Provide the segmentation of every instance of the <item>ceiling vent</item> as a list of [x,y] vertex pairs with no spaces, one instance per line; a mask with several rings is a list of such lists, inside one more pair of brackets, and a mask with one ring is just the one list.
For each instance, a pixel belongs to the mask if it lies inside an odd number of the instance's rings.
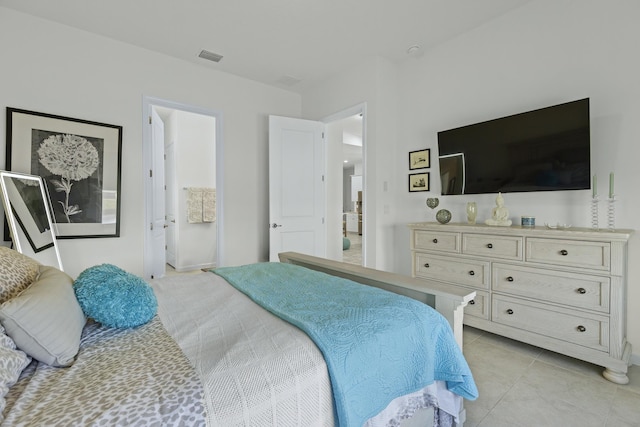
[[223,57],[223,56],[206,50],[202,50],[199,54],[198,57],[218,63]]

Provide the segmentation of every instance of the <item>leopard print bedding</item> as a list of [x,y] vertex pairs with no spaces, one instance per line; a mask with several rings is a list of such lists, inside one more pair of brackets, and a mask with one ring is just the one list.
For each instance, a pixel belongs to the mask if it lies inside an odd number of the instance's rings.
[[206,412],[203,400],[203,390],[200,380],[182,351],[166,331],[157,316],[151,322],[135,329],[113,329],[91,322],[85,326],[79,354],[74,364],[68,368],[57,368],[33,361],[25,370],[16,384],[8,391],[5,425],[90,426],[206,426]]
[[30,285],[38,276],[40,263],[16,251],[6,247],[0,246],[0,304],[16,296]]

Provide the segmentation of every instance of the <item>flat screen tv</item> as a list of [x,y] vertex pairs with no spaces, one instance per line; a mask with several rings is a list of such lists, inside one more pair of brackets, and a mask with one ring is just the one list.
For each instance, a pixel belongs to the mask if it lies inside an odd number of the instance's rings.
[[581,190],[590,188],[590,127],[589,98],[579,100],[448,130],[438,132],[439,164],[443,195],[475,194],[561,190]]

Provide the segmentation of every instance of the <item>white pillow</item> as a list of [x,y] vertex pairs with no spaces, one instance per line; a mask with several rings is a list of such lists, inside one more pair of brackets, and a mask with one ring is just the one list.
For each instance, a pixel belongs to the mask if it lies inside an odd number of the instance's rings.
[[16,346],[12,339],[5,334],[4,328],[0,325],[0,424],[3,420],[2,414],[6,404],[5,397],[10,387],[15,383],[26,366],[30,363],[31,359],[23,352],[16,349]]
[[18,296],[4,303],[0,308],[0,321],[19,349],[41,362],[58,367],[70,366],[74,361],[79,349],[81,335],[86,319],[77,300],[72,286],[74,281],[65,273],[52,267],[41,266],[39,275],[36,281]]

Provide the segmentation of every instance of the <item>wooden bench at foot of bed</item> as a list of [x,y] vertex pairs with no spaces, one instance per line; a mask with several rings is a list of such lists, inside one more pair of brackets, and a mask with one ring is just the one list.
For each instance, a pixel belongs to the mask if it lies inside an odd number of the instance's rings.
[[462,348],[463,312],[465,306],[475,298],[476,292],[456,289],[438,281],[418,279],[402,275],[326,259],[294,252],[285,252],[279,254],[280,261],[297,265],[371,286],[380,288],[416,299],[434,308],[446,318],[452,327],[458,345]]

